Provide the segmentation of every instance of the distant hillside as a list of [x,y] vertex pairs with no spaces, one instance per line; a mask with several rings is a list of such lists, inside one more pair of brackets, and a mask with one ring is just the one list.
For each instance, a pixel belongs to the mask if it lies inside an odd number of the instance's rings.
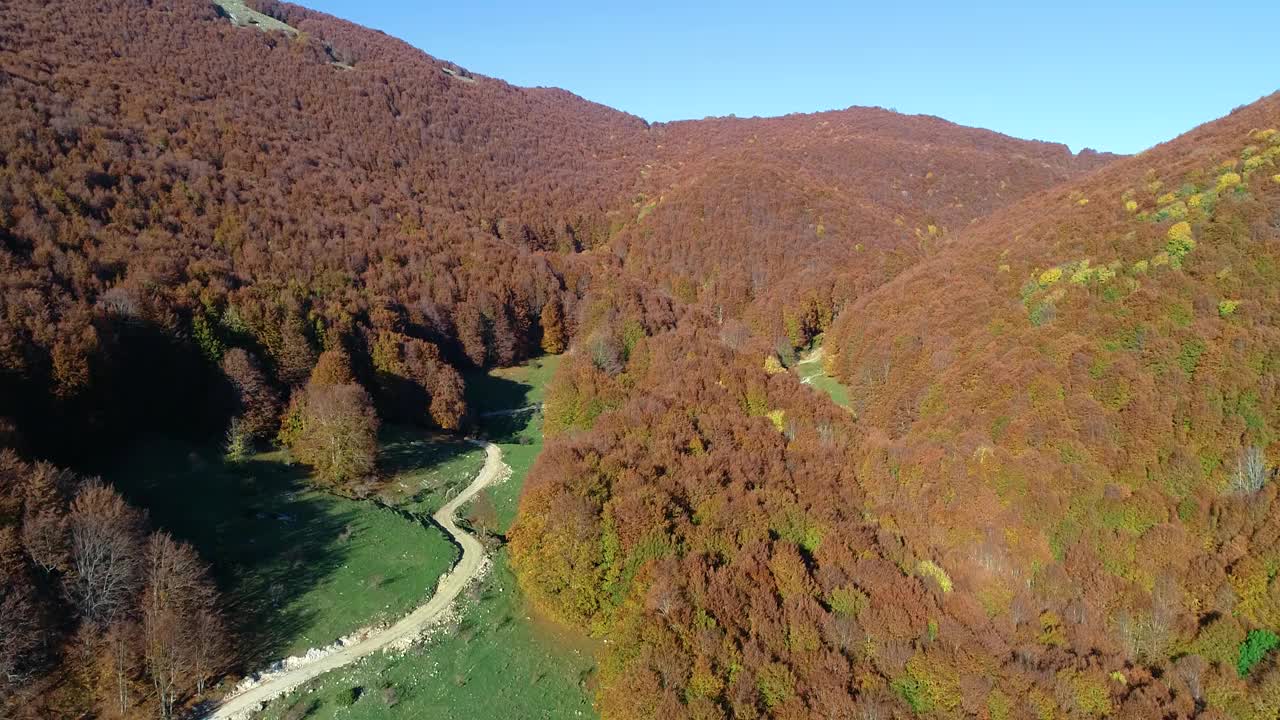
[[682,299],[714,306],[721,316],[749,315],[758,331],[783,335],[783,310],[798,313],[800,304],[814,297],[829,311],[927,254],[942,236],[1031,193],[1099,167],[1114,157],[1093,153],[1074,156],[1062,145],[1024,141],[923,116],[907,116],[875,108],[852,108],[842,111],[761,119],[726,118],[655,125],[654,161],[645,168],[653,189],[636,201],[632,215],[609,244],[632,273]]
[[[141,10],[131,3],[16,3],[1,27],[6,156],[2,183],[5,281],[0,297],[0,415],[13,417],[33,449],[48,451],[51,430],[71,421],[100,434],[181,414],[200,428],[221,422],[221,413],[192,416],[185,407],[209,405],[200,383],[186,382],[227,347],[247,346],[282,387],[300,382],[316,352],[336,342],[355,353],[370,380],[378,371],[369,354],[379,337],[421,339],[453,367],[512,363],[539,348],[543,309],[554,304],[576,330],[578,299],[591,288],[590,275],[619,271],[657,291],[730,317],[755,311],[762,337],[778,334],[792,305],[828,316],[860,288],[878,285],[925,254],[937,236],[1030,192],[1092,167],[1099,158],[1073,157],[1061,146],[1024,142],[939,121],[867,109],[765,120],[716,120],[657,127],[558,90],[516,88],[430,57],[396,40],[296,6],[264,1],[256,9],[293,29],[279,33],[201,0],[176,0]],[[457,385],[451,370],[421,369],[417,385]],[[141,357],[161,358],[167,377],[131,375]],[[847,266],[854,277],[835,288],[824,268]],[[461,418],[422,416],[421,421],[456,427]],[[795,344],[820,328],[807,321]]]
[[[606,718],[982,717],[987,718],[1224,718],[1262,720],[1280,716],[1280,669],[1274,660],[1280,623],[1280,483],[1280,385],[1280,96],[1272,96],[1155,149],[1043,191],[933,239],[880,282],[871,281],[830,321],[821,307],[783,320],[786,336],[774,355],[714,318],[688,318],[677,331],[630,339],[620,364],[598,350],[566,360],[546,398],[547,429],[555,435],[530,477],[510,546],[524,585],[541,606],[610,637],[599,698]],[[786,344],[800,344],[806,328],[823,328],[826,368],[844,383],[854,411],[846,412],[784,371]],[[762,203],[760,222],[779,216],[773,193],[725,183],[725,195]],[[739,169],[736,178],[794,188],[794,175]],[[822,279],[858,272],[856,260],[808,269]],[[743,243],[738,252],[772,270],[785,260]]]

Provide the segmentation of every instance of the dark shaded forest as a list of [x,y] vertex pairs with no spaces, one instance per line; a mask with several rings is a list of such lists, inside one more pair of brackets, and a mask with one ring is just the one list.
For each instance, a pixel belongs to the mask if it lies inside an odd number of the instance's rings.
[[[1122,159],[871,108],[764,119],[725,118],[654,125],[556,89],[518,88],[432,57],[384,35],[283,2],[251,3],[294,30],[239,28],[206,0],[17,2],[0,12],[0,425],[1,713],[94,717],[169,716],[204,698],[209,683],[245,671],[201,561],[90,475],[125,444],[151,430],[224,445],[229,458],[286,445],[327,491],[358,496],[376,474],[376,429],[385,421],[463,434],[473,428],[463,373],[567,351],[546,400],[547,449],[534,469],[510,543],[523,586],[542,607],[610,639],[597,701],[605,718],[1184,717],[1276,718],[1280,676],[1272,649],[1280,623],[1275,501],[1278,238],[1280,101],[1272,97],[1137,158]],[[781,372],[823,332],[826,368],[850,390],[852,414]],[[106,611],[86,595],[92,554],[85,530],[119,553],[121,588]]]

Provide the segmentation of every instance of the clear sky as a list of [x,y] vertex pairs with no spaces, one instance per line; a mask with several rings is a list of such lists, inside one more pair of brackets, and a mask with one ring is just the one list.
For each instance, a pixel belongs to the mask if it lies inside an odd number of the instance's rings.
[[763,116],[871,105],[933,115],[1018,136],[1118,152],[1137,152],[1280,89],[1280,11],[1275,0],[1075,1],[1052,10],[1039,0],[1019,2],[769,2],[707,3],[658,0],[625,3],[522,0],[455,0],[448,2],[397,0],[298,0],[303,4],[383,31],[471,71],[525,86],[554,86],[655,122],[717,115]]

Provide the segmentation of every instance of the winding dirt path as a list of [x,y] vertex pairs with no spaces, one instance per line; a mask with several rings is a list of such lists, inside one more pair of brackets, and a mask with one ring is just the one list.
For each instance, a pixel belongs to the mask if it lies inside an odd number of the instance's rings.
[[505,466],[500,448],[493,443],[470,440],[486,450],[485,464],[471,484],[433,515],[434,519],[462,549],[462,556],[452,569],[440,579],[435,593],[428,601],[394,624],[319,658],[263,676],[261,682],[241,692],[225,698],[219,707],[204,716],[204,720],[240,720],[249,716],[267,702],[288,692],[321,675],[352,663],[373,653],[414,640],[444,613],[466,585],[483,569],[485,557],[484,549],[475,537],[459,528],[455,522],[455,513],[481,490],[501,478]]

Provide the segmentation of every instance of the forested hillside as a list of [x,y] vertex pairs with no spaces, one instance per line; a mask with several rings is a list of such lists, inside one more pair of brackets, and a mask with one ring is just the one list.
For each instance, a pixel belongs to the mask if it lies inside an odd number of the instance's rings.
[[[363,373],[405,376],[431,393],[460,383],[453,367],[513,362],[538,347],[540,311],[567,296],[555,255],[539,255],[540,248],[573,249],[597,243],[607,232],[606,211],[631,183],[644,122],[560,93],[521,90],[499,82],[445,74],[446,65],[394,41],[297,8],[283,14],[302,35],[254,33],[227,23],[208,2],[159,3],[141,12],[132,3],[19,3],[4,18],[4,282],[0,328],[7,414],[38,447],[51,427],[70,422],[99,434],[161,417],[205,420],[207,373],[227,347],[246,347],[282,388],[304,381],[318,350],[340,342],[364,362]],[[445,358],[407,369],[371,359],[373,344],[385,339],[422,344],[421,356]],[[429,420],[453,428],[463,419],[449,415]]]
[[977,717],[1274,718],[1280,711],[1280,671],[1273,656],[1280,624],[1276,489],[1280,218],[1280,99],[1273,96],[1144,154],[1034,196],[939,240],[936,251],[841,309],[823,338],[825,364],[847,386],[852,414],[801,386],[772,353],[730,353],[715,319],[635,342],[625,365],[610,366],[585,355],[566,362],[547,396],[548,429],[561,432],[533,471],[512,540],[513,555],[530,592],[557,614],[612,638],[599,698],[604,717]]
[[922,116],[906,116],[872,107],[765,119],[722,118],[655,126],[657,195],[642,197],[635,218],[609,243],[631,272],[683,300],[712,308],[720,319],[743,316],[757,334],[790,335],[797,347],[820,329],[804,316],[818,308],[825,315],[930,253],[942,238],[999,207],[1105,163],[1111,156],[1088,152],[1074,157],[1065,146],[1023,141]]
[[[389,37],[284,2],[249,3],[275,22],[238,25],[208,0],[17,0],[0,12],[0,672],[0,715],[166,716],[202,699],[208,683],[246,670],[201,560],[89,474],[142,433],[158,431],[223,445],[231,458],[282,443],[326,491],[359,496],[376,475],[376,428],[385,421],[462,434],[474,428],[463,373],[567,351],[545,405],[548,441],[509,539],[523,587],[554,615],[609,638],[598,704],[606,718],[911,717],[1272,717],[1279,679],[1269,648],[1280,626],[1274,575],[1276,418],[1277,102],[1274,97],[1137,158],[1122,159],[871,108],[764,119],[721,118],[654,125],[555,89],[515,87],[434,58]],[[855,413],[836,407],[783,371],[823,331],[828,370],[848,387]],[[118,554],[109,611],[88,591],[103,546]]]
[[[657,130],[634,118],[553,90],[516,88],[443,63],[390,38],[291,5],[263,5],[298,32],[262,33],[234,26],[202,0],[173,0],[140,11],[129,3],[17,3],[4,20],[5,164],[2,193],[5,276],[0,331],[8,414],[26,431],[24,440],[47,452],[48,429],[70,422],[97,435],[177,414],[196,425],[221,422],[221,413],[191,413],[212,404],[201,393],[215,378],[201,373],[230,346],[248,349],[281,389],[302,383],[318,351],[337,342],[353,353],[363,377],[392,376],[452,397],[460,380],[450,368],[515,362],[540,346],[544,310],[574,326],[576,300],[591,287],[586,272],[622,263],[648,282],[664,271],[660,291],[691,301],[703,283],[720,283],[709,299],[746,301],[834,248],[870,247],[907,256],[874,273],[881,280],[916,257],[911,233],[924,231],[926,214],[954,224],[1090,164],[1056,148],[917,118],[919,145],[884,112],[864,111],[770,121],[683,123]],[[418,344],[423,360],[412,368],[372,352],[377,342]],[[463,423],[465,407],[420,419],[450,428]],[[671,199],[647,224],[636,219],[670,188]],[[168,413],[133,413],[138,396],[168,407]],[[911,191],[890,202],[899,184],[925,199],[903,220]],[[575,253],[608,245],[615,251],[574,263]],[[705,269],[661,268],[675,254]],[[809,131],[813,123],[841,128],[835,140]],[[725,175],[725,162],[738,163],[752,179]],[[852,142],[843,158],[817,148]],[[810,249],[789,241],[807,234],[820,238]],[[1014,186],[987,198],[998,182]],[[797,166],[813,177],[796,184]],[[825,187],[846,186],[828,200]]]

